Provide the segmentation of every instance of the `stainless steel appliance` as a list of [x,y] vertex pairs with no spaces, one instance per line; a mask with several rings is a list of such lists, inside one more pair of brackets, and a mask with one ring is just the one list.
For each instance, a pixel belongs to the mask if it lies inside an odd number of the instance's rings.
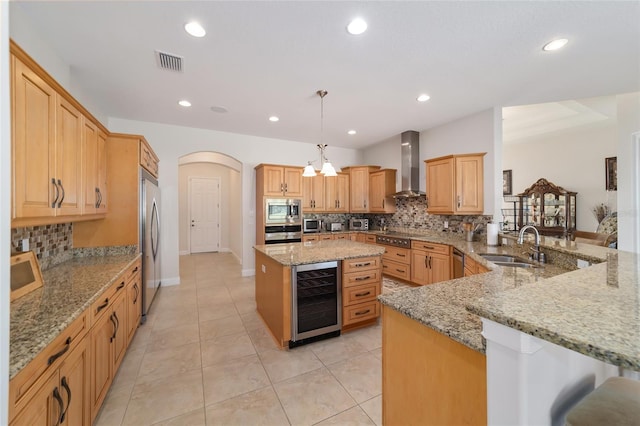
[[328,223],[327,226],[327,231],[333,231],[331,232],[337,231],[341,231],[342,229],[342,223]]
[[350,218],[349,221],[349,230],[353,230],[366,231],[369,229],[369,221],[368,219],[364,219]]
[[411,248],[411,238],[405,238],[399,235],[393,234],[389,234],[385,235],[376,235],[376,243],[394,246],[407,248]]
[[323,221],[320,219],[303,219],[303,232],[306,233],[314,233],[321,232],[322,230]]
[[142,316],[141,323],[145,322],[151,305],[158,290],[161,284],[160,263],[160,216],[159,212],[160,196],[160,192],[156,178],[141,168],[140,171],[141,193],[140,200],[140,228],[139,241],[142,254],[142,280],[143,284],[142,301]]
[[453,262],[453,278],[459,278],[464,277],[464,253],[459,250],[453,247],[453,256],[452,254]]
[[301,225],[274,225],[265,227],[265,244],[292,243],[301,242],[302,233],[301,230]]
[[331,337],[340,335],[342,319],[341,282],[341,262],[337,261],[300,265],[292,267],[292,308],[291,325],[292,335],[289,344],[290,348],[314,341],[323,338]]
[[297,224],[302,225],[301,199],[279,198],[265,199],[265,225],[293,225]]

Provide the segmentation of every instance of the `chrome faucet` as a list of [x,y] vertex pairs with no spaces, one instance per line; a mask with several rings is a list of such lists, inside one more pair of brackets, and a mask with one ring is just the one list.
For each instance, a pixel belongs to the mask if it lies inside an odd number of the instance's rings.
[[530,256],[531,259],[542,263],[546,263],[546,254],[540,251],[540,236],[539,232],[535,226],[531,225],[525,225],[520,231],[517,243],[521,245],[524,241],[524,234],[528,229],[532,229],[535,234],[535,245],[533,248],[533,252]]

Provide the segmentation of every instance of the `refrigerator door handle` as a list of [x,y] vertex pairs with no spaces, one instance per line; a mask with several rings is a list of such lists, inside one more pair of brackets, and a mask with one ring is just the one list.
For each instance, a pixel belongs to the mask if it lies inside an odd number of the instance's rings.
[[155,240],[154,237],[154,231],[151,232],[151,247],[154,261],[156,259],[158,251],[159,239],[160,235],[159,230],[159,216],[156,201],[154,197],[153,202],[151,218],[152,222],[152,228],[155,224]]

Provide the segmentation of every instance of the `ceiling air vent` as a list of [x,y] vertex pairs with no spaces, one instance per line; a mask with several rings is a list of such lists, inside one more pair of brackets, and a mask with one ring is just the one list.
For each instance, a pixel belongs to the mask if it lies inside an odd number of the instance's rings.
[[156,49],[155,54],[157,63],[160,68],[166,70],[180,72],[184,71],[183,67],[184,59],[183,57],[164,52],[158,51]]

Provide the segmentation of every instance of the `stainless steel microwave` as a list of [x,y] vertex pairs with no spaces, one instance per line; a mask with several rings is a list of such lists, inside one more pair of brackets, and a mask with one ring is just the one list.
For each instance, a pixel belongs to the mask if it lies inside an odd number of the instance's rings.
[[301,199],[277,198],[275,199],[265,199],[265,225],[279,225],[302,224]]
[[349,229],[352,230],[358,230],[365,231],[369,229],[369,220],[367,219],[361,219],[351,218],[349,221]]
[[322,227],[323,221],[320,219],[304,219],[303,222],[303,232],[306,233],[315,233],[320,232],[322,231]]

